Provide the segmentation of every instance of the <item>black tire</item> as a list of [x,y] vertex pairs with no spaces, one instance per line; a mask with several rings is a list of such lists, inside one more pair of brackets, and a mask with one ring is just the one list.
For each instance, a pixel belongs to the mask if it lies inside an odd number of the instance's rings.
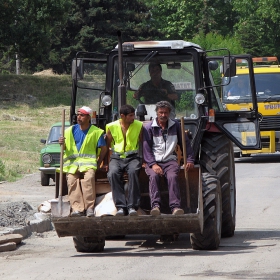
[[179,234],[177,233],[175,233],[171,235],[161,235],[160,237],[160,241],[163,242],[174,242],[178,240],[179,236]]
[[202,181],[203,203],[204,227],[202,233],[191,233],[190,236],[191,245],[194,250],[215,250],[219,247],[221,236],[222,209],[221,192],[219,181],[217,177],[208,173],[202,173]]
[[240,158],[241,156],[241,152],[235,152],[234,155],[235,158]]
[[241,154],[242,159],[243,158],[246,158],[251,157],[251,154]]
[[105,244],[105,238],[94,238],[90,237],[74,236],[73,239],[74,245],[77,252],[88,253],[98,252],[102,252],[104,250]]
[[234,235],[236,220],[236,190],[235,171],[235,167],[233,145],[231,141],[224,135],[219,133],[205,133],[201,146],[201,150],[200,161],[202,168],[202,172],[207,172],[213,175],[218,176],[220,183],[222,195],[222,237],[230,237]]
[[49,183],[50,179],[49,175],[42,172],[41,173],[41,185],[44,186],[49,186]]
[[125,235],[113,235],[109,236],[105,236],[107,237],[104,239],[109,240],[120,240],[125,239]]

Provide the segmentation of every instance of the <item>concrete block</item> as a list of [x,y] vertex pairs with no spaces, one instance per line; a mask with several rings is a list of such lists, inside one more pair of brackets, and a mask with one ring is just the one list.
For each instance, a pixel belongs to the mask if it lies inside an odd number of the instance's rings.
[[11,251],[16,249],[16,243],[14,242],[8,242],[10,243],[1,244],[0,247],[0,252]]
[[23,238],[24,237],[20,234],[6,234],[8,235],[0,236],[0,244],[4,244],[6,243],[13,242],[17,244],[21,243],[21,242]]

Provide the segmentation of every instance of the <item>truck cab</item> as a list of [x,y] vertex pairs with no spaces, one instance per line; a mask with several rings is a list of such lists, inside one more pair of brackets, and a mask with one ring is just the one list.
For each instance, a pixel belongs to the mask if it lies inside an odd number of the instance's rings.
[[[252,59],[254,66],[254,73],[260,125],[261,143],[263,148],[256,150],[242,150],[236,146],[235,151],[236,157],[244,156],[245,157],[254,154],[275,153],[276,151],[280,151],[280,94],[279,88],[280,80],[280,66],[277,57],[253,57]],[[222,96],[222,100],[227,110],[234,111],[247,110],[252,107],[252,102],[250,94],[249,95],[250,88],[248,88],[249,82],[249,72],[248,65],[241,60],[237,61],[237,67],[236,76],[232,77],[230,83],[223,88]],[[230,93],[231,88],[237,88],[235,84],[240,84],[241,88],[232,95]],[[243,133],[242,137],[244,142],[250,141],[250,135]],[[229,79],[225,77],[225,82]]]

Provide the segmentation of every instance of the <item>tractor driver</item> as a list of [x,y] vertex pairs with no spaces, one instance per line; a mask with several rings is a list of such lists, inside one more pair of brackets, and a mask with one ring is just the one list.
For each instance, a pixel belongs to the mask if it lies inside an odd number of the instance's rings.
[[174,85],[169,81],[162,79],[162,67],[160,64],[151,62],[148,69],[151,79],[140,86],[137,92],[136,91],[133,97],[136,99],[139,99],[144,96],[145,104],[155,104],[160,101],[164,100],[170,102],[175,109],[175,102],[178,98]]

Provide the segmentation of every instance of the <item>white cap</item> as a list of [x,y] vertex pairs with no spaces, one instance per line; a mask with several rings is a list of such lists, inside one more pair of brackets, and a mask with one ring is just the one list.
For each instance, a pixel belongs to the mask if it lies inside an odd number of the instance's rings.
[[87,114],[92,115],[92,111],[89,107],[85,106],[82,107],[77,111],[82,113],[84,114]]

